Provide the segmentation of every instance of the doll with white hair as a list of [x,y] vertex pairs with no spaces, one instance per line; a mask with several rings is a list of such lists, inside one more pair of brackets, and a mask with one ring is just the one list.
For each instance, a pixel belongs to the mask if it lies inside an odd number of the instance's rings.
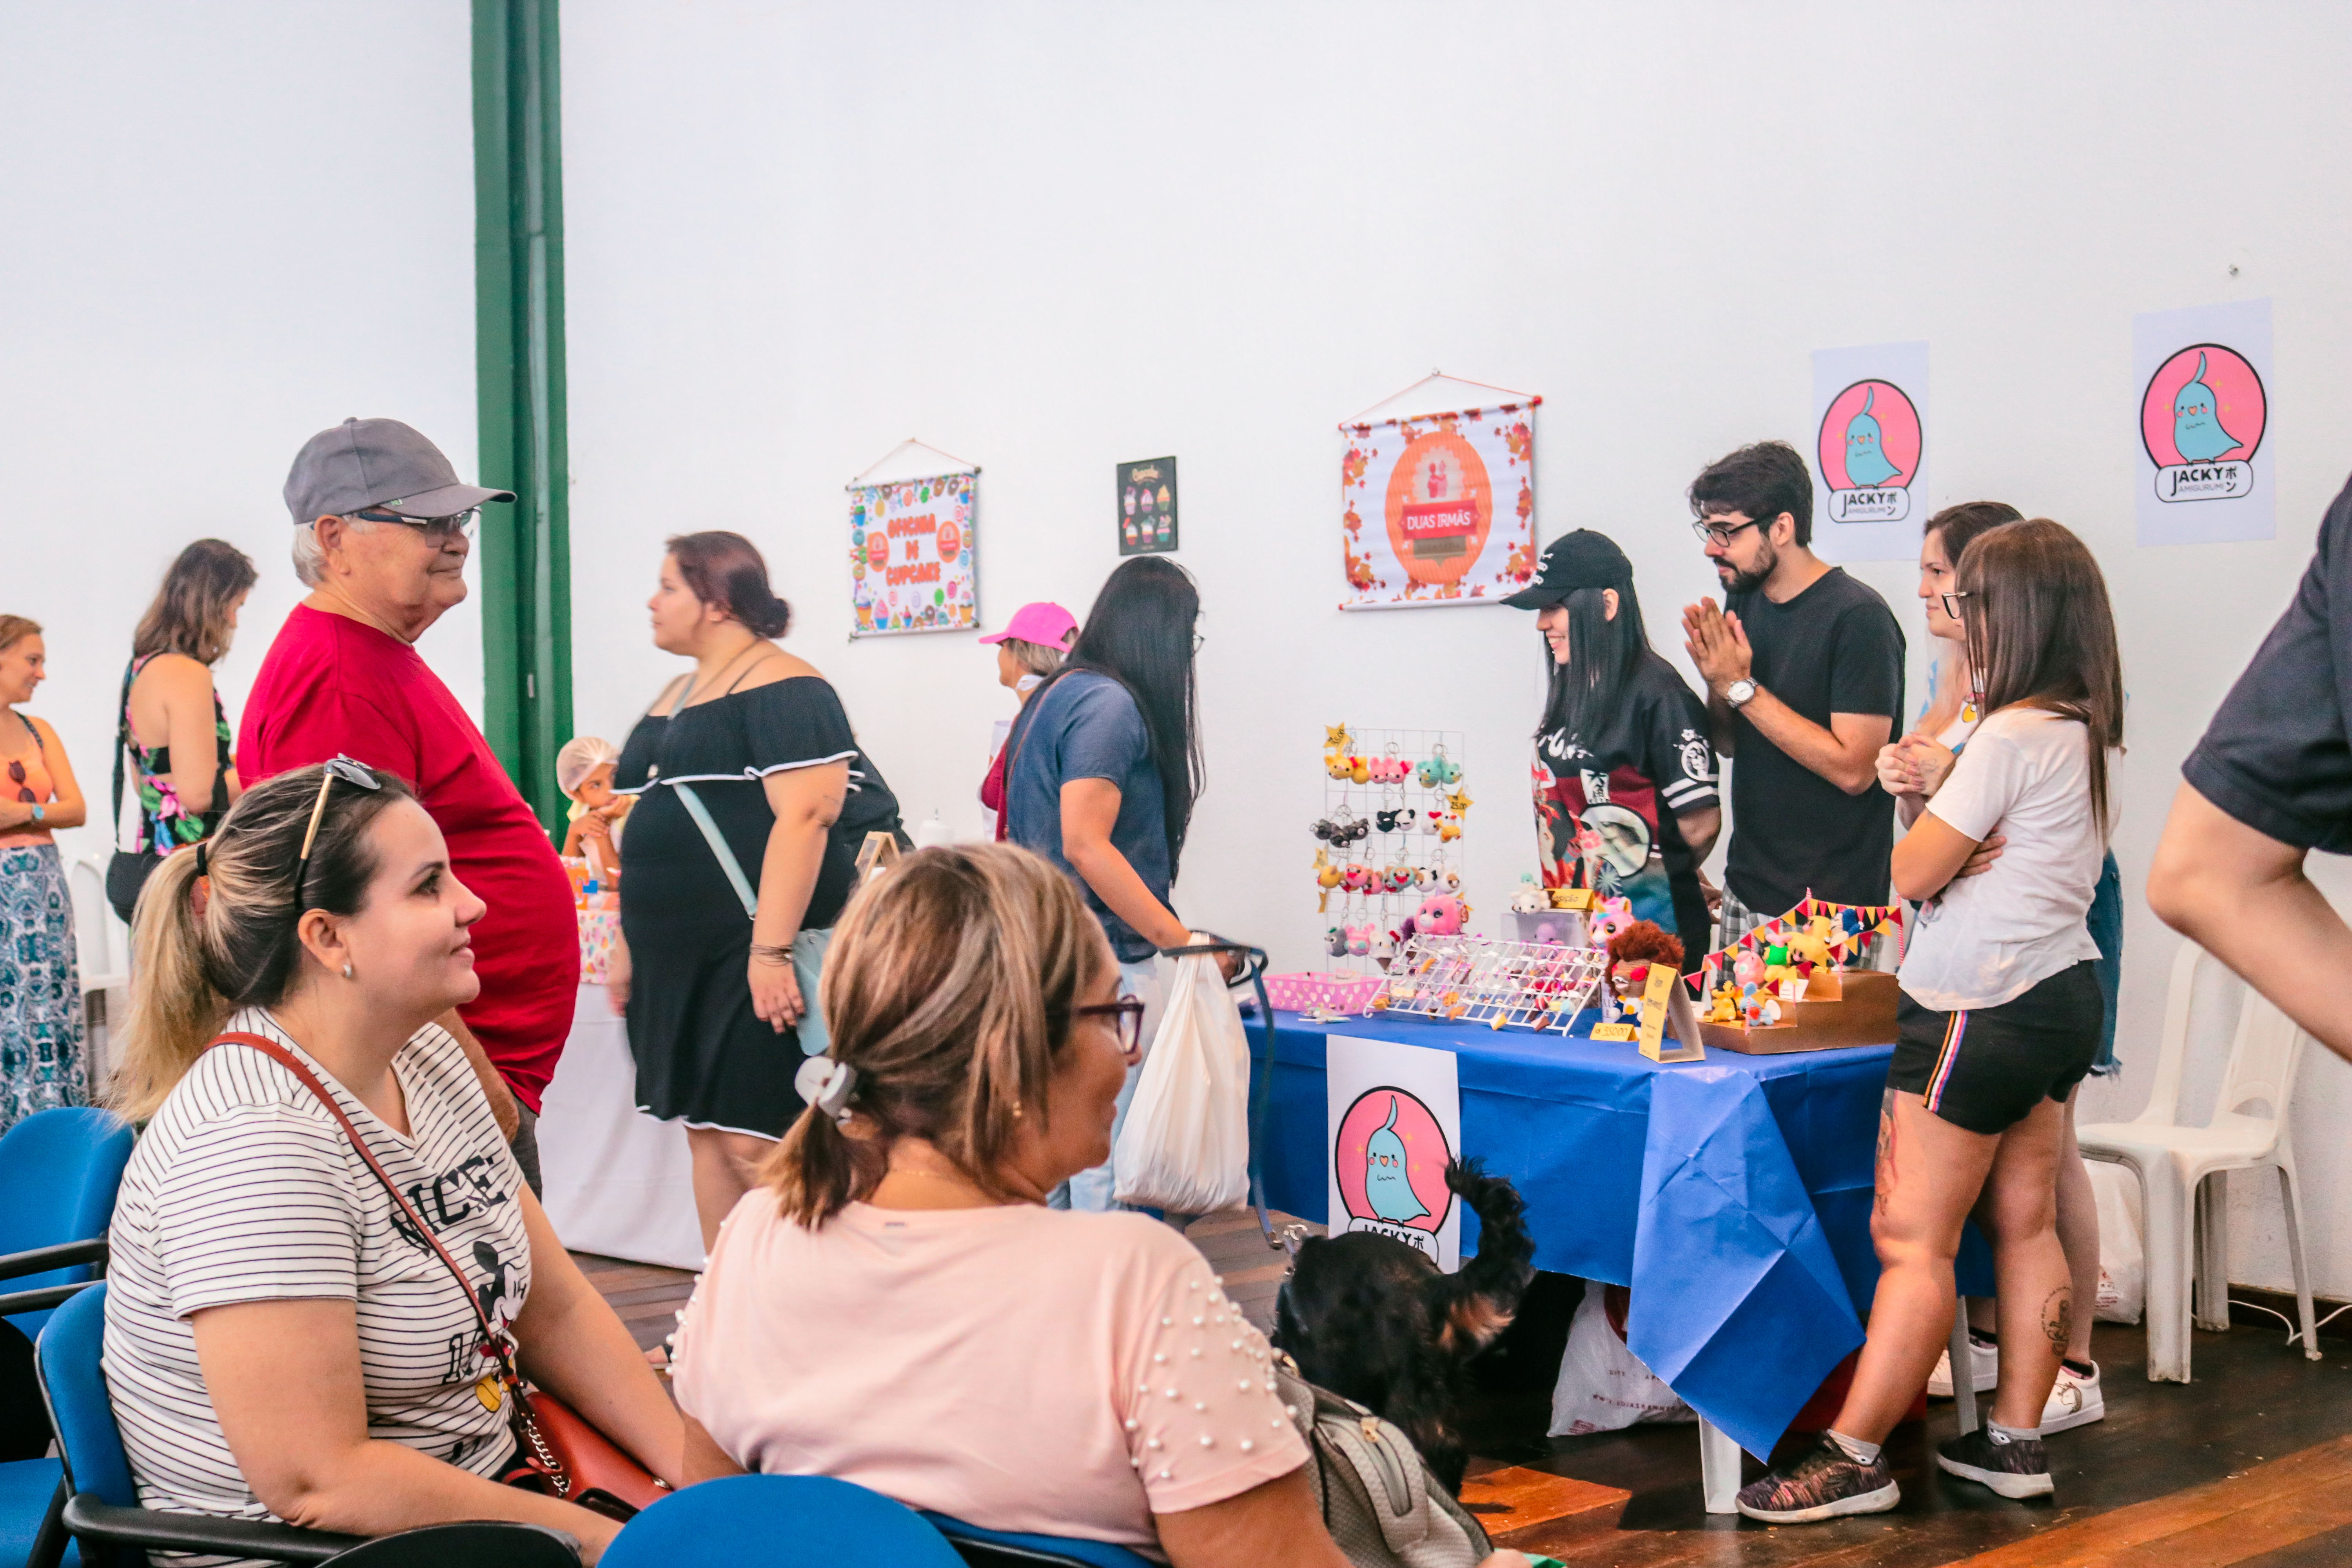
[[559,787],[571,802],[567,814],[568,825],[562,852],[566,858],[587,857],[600,881],[608,887],[616,879],[619,865],[618,847],[625,818],[635,797],[615,794],[613,785],[618,752],[606,740],[592,736],[577,736],[557,752],[556,773]]

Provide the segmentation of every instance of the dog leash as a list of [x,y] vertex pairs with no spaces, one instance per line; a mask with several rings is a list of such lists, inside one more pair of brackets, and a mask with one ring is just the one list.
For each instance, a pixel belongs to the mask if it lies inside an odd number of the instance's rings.
[[1249,982],[1255,986],[1265,1039],[1264,1071],[1255,1076],[1251,1091],[1247,1170],[1251,1201],[1265,1240],[1271,1249],[1282,1249],[1283,1244],[1272,1226],[1265,1194],[1262,1163],[1265,1121],[1270,1109],[1276,1046],[1273,1010],[1264,978],[1268,954],[1263,950],[1209,933],[1210,942],[1159,950],[1161,956],[1174,958],[1230,952],[1244,957],[1244,973],[1224,982],[1229,990]]

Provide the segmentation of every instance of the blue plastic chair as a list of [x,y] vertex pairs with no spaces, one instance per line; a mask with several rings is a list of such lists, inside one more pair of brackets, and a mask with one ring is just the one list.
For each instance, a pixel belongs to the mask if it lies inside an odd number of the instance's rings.
[[1150,1560],[1126,1547],[1105,1542],[987,1530],[943,1514],[928,1511],[921,1515],[947,1537],[970,1568],[1029,1568],[1034,1565],[1078,1565],[1082,1568],[1157,1568]]
[[875,1568],[965,1568],[953,1547],[919,1514],[888,1498],[845,1481],[821,1477],[746,1475],[703,1482],[661,1499],[628,1522],[602,1556],[603,1568],[721,1568],[757,1563],[762,1568],[834,1568],[851,1563],[873,1564]]
[[56,1310],[37,1342],[37,1364],[43,1394],[62,1449],[68,1496],[61,1518],[81,1548],[84,1561],[111,1568],[147,1568],[146,1548],[211,1553],[318,1565],[366,1542],[363,1537],[308,1530],[282,1523],[152,1510],[141,1507],[100,1366],[107,1286],[100,1284],[83,1289]]
[[[26,1342],[8,1353],[30,1359],[31,1343],[58,1302],[86,1287],[105,1255],[105,1237],[134,1135],[126,1123],[101,1110],[70,1107],[37,1112],[0,1136],[0,1279],[18,1287],[0,1296],[0,1314]],[[0,1568],[54,1568],[79,1562],[79,1554],[62,1525],[64,1468],[56,1458],[28,1458],[0,1463]],[[32,1406],[21,1414],[31,1418],[39,1405],[27,1365],[8,1367],[9,1398]],[[37,1418],[30,1420],[33,1442],[45,1443]],[[26,1438],[21,1420],[13,1425],[11,1443]],[[13,1345],[16,1333],[0,1332]]]
[[0,1310],[29,1341],[37,1338],[55,1305],[77,1286],[94,1279],[125,1165],[135,1141],[131,1126],[107,1111],[88,1108],[59,1108],[36,1112],[0,1136],[0,1279],[14,1282],[15,1289],[0,1298]]

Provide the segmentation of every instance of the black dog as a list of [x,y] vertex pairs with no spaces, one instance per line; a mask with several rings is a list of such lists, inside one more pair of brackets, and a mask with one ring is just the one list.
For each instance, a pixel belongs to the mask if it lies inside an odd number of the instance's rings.
[[1302,1240],[1277,1302],[1274,1344],[1294,1356],[1307,1380],[1373,1410],[1406,1432],[1448,1491],[1459,1492],[1468,1455],[1454,1423],[1465,1365],[1509,1325],[1532,1276],[1533,1240],[1524,1223],[1524,1203],[1507,1178],[1485,1175],[1477,1163],[1455,1161],[1445,1170],[1446,1185],[1478,1215],[1482,1228],[1480,1250],[1454,1274],[1441,1273],[1427,1254],[1392,1237],[1367,1232]]

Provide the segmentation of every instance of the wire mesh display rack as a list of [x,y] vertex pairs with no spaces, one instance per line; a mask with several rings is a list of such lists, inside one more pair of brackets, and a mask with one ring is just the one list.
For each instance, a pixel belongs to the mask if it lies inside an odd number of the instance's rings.
[[1372,1002],[1374,1010],[1507,1027],[1569,1030],[1580,1010],[1597,1002],[1606,972],[1607,953],[1589,947],[1456,935],[1426,937],[1415,934],[1391,962],[1386,982]]

